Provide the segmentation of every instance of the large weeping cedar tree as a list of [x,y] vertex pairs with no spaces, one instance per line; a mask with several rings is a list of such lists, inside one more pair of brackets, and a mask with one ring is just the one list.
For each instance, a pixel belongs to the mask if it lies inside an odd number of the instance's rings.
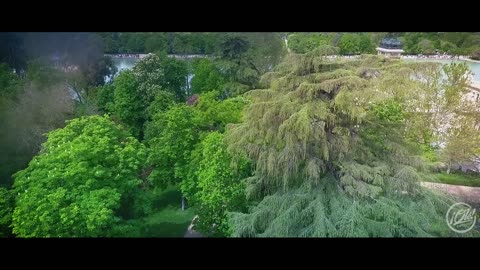
[[13,214],[13,232],[19,237],[93,237],[114,235],[114,231],[127,220],[140,211],[136,199],[142,194],[141,189],[142,181],[138,175],[146,159],[146,148],[122,128],[114,123],[108,117],[92,116],[72,120],[63,128],[48,133],[48,139],[39,155],[34,157],[27,168],[15,174],[14,190],[17,195],[15,208]]
[[248,155],[255,165],[255,175],[245,179],[247,198],[259,202],[246,213],[231,212],[232,236],[251,237],[404,237],[439,236],[452,235],[445,221],[445,214],[453,200],[435,194],[418,185],[422,178],[428,176],[428,171],[417,151],[405,139],[405,113],[395,96],[422,89],[422,79],[424,65],[410,64],[374,56],[365,56],[356,60],[333,60],[326,58],[327,54],[336,53],[334,48],[322,47],[306,54],[289,56],[274,72],[267,74],[261,79],[265,89],[253,90],[247,94],[253,101],[246,113],[244,123],[234,125],[228,130],[227,139],[231,151]]

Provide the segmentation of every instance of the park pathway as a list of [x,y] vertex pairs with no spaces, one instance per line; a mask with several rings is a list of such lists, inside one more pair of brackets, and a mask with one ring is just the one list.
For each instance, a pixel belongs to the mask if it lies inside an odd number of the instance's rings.
[[475,205],[480,205],[480,187],[474,187],[455,185],[446,184],[440,183],[422,182],[421,184],[426,187],[443,192],[456,197],[467,203]]
[[203,236],[198,232],[194,230],[193,231],[193,226],[195,221],[198,217],[199,216],[195,216],[192,221],[184,235],[184,238],[203,238]]

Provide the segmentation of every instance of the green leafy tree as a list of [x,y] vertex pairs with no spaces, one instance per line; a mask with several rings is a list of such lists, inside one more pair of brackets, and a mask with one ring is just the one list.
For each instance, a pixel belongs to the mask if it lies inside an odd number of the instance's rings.
[[12,221],[12,216],[14,205],[14,195],[12,191],[4,188],[0,186],[0,238],[3,237],[7,237],[12,235],[11,223]]
[[375,52],[375,47],[369,35],[365,34],[360,34],[359,37],[359,44],[361,53],[366,54],[370,54]]
[[422,33],[413,32],[409,32],[402,36],[401,38],[403,42],[402,42],[404,45],[404,49],[407,54],[418,54],[419,52],[418,44],[420,41],[422,37]]
[[471,55],[471,58],[475,60],[480,60],[480,49],[476,49],[478,50],[474,50]]
[[178,101],[185,101],[185,96],[190,94],[187,88],[187,77],[189,73],[188,66],[187,62],[173,58],[169,58],[164,54],[162,54],[161,60],[165,68],[165,81],[163,85],[161,85],[163,89],[170,92],[174,94]]
[[103,45],[105,53],[115,53],[119,52],[119,45],[120,47],[119,40],[119,36],[117,32],[105,32],[101,33],[98,33],[102,40]]
[[452,55],[458,54],[458,47],[454,44],[450,42],[446,41],[441,41],[441,51],[445,52]]
[[138,87],[137,91],[141,98],[143,104],[149,104],[155,97],[158,91],[160,91],[165,82],[165,72],[163,64],[162,64],[159,56],[151,54],[137,62],[132,70],[133,75],[138,83]]
[[221,45],[221,55],[223,58],[230,59],[238,59],[248,51],[250,47],[250,43],[245,38],[238,36],[232,35],[234,36],[227,37],[223,42]]
[[450,54],[457,54],[466,55],[471,53],[477,48],[480,40],[480,36],[478,33],[458,32],[408,32],[406,33],[402,33],[400,38],[403,42],[405,52],[409,54],[433,54],[436,50]]
[[112,83],[101,86],[97,87],[96,87],[94,91],[95,93],[96,102],[100,110],[104,112],[112,112],[115,110],[114,105],[114,99],[115,87],[113,83]]
[[239,167],[233,169],[231,162],[232,158],[226,150],[226,146],[223,142],[223,134],[216,132],[212,132],[207,135],[196,147],[192,154],[192,159],[190,163],[188,177],[181,184],[181,190],[191,204],[196,205],[199,218],[196,224],[196,229],[206,235],[217,236],[227,236],[231,233],[227,217],[227,211],[244,211],[246,205],[244,189],[244,184],[240,180],[248,175],[248,163],[245,159],[241,159]]
[[8,65],[4,63],[0,63],[0,90],[1,88],[0,97],[0,105],[1,107],[1,102],[5,100],[4,99],[13,97],[15,95],[18,85],[20,81],[16,74],[12,72],[12,70]]
[[426,63],[421,65],[423,68],[423,77],[425,83],[411,88],[402,95],[397,92],[397,97],[406,109],[408,115],[407,120],[407,129],[409,134],[410,140],[428,146],[434,143],[441,144],[447,141],[445,130],[452,125],[451,122],[463,115],[475,115],[474,105],[469,102],[462,101],[467,91],[469,83],[469,70],[465,63],[460,64],[454,63],[442,66],[438,64],[432,64]]
[[480,116],[478,109],[478,102],[474,99],[468,99],[471,72],[465,63],[453,63],[443,66],[442,71],[446,78],[442,82],[443,97],[442,101],[436,109],[436,118],[431,120],[438,122],[438,127],[435,131],[438,135],[439,141],[446,144],[445,149],[441,150],[442,159],[447,165],[447,173],[449,173],[452,165],[461,163],[471,161],[480,155],[480,131],[478,127]]
[[245,106],[248,102],[245,98],[241,97],[229,98],[222,101],[219,97],[219,93],[215,91],[211,91],[201,95],[198,102],[195,106],[195,115],[196,113],[195,121],[201,131],[209,131],[216,130],[222,132],[224,132],[226,125],[230,123],[235,123],[240,120],[242,111]]
[[185,64],[174,59],[170,59],[166,57],[162,59],[156,55],[149,55],[137,63],[133,70],[124,71],[113,81],[113,102],[110,102],[112,95],[112,87],[108,86],[103,87],[98,91],[97,98],[101,107],[114,113],[121,121],[129,126],[133,134],[138,138],[143,138],[145,122],[149,120],[156,111],[161,111],[170,106],[173,101],[183,99],[185,92],[183,85],[185,85],[186,74],[187,70]]
[[162,52],[166,51],[167,49],[167,41],[165,35],[162,33],[153,33],[152,35],[145,40],[145,51],[149,53]]
[[405,116],[402,108],[401,105],[393,100],[383,103],[378,105],[374,107],[373,111],[377,118],[383,121],[392,122],[398,122],[403,120]]
[[358,54],[359,50],[358,44],[354,34],[349,34],[347,33],[342,36],[340,40],[338,45],[340,49],[340,53],[343,54]]
[[145,50],[145,40],[146,34],[144,33],[121,33],[120,39],[123,46],[121,49],[123,52],[132,53],[143,53]]
[[371,148],[379,152],[387,151],[391,147],[390,143],[393,138],[397,137],[396,140],[401,142],[402,138],[398,138],[399,133],[397,131],[403,127],[406,114],[400,103],[394,100],[385,100],[375,104],[370,108],[371,114],[364,120],[368,123],[368,127],[364,129],[362,136],[365,141],[368,141]]
[[[323,57],[333,50],[322,47],[305,55],[291,55],[272,73],[264,76],[263,81],[269,88],[249,92],[252,102],[245,115],[243,123],[230,126],[226,138],[230,149],[233,153],[244,154],[253,161],[255,169],[254,176],[245,179],[247,199],[260,202],[246,213],[236,212],[230,214],[233,236],[300,237],[337,237],[360,236],[368,237],[417,236],[432,236],[453,235],[444,220],[445,214],[452,201],[445,197],[439,196],[420,186],[418,182],[429,175],[416,148],[412,148],[406,139],[405,124],[396,120],[394,125],[387,125],[390,119],[397,120],[396,104],[392,108],[393,114],[386,114],[371,108],[372,104],[381,104],[391,99],[398,92],[400,96],[425,82],[412,79],[416,75],[424,75],[422,67],[376,56],[364,56],[357,60],[330,60]],[[369,135],[373,129],[381,136],[382,147],[376,147]]]
[[286,54],[287,50],[286,51],[284,40],[282,39],[283,33],[269,32],[271,33],[244,33],[244,34],[251,45],[247,53],[255,70],[262,74],[269,71],[281,61]]
[[222,90],[224,83],[224,79],[220,72],[212,61],[208,59],[198,59],[193,62],[193,72],[194,76],[191,81],[192,93],[196,94],[200,94],[204,92],[217,90],[218,91]]
[[470,83],[470,79],[471,71],[466,63],[462,62],[463,63],[451,63],[442,67],[443,71],[447,79],[443,84],[443,88],[445,92],[444,96],[446,103],[446,108],[459,107],[462,96],[469,90],[467,90]]
[[124,123],[129,126],[132,133],[137,137],[141,136],[143,125],[146,118],[145,113],[145,107],[147,106],[144,102],[138,90],[138,84],[133,73],[130,71],[124,71],[114,80],[114,102],[113,109],[116,116]]
[[472,33],[462,32],[444,32],[446,33],[442,33],[442,38],[447,41],[452,43],[459,47],[463,47],[464,43],[467,41],[469,36],[473,34]]
[[222,92],[223,98],[231,97],[242,94],[249,90],[257,87],[262,71],[261,64],[255,60],[255,48],[249,40],[248,36],[236,34],[232,34],[226,37],[224,42],[220,45],[220,58],[216,59],[215,64],[225,79],[225,83]]
[[115,33],[99,33],[99,35],[103,40],[105,51],[109,53],[153,53],[161,51],[165,51],[169,53],[178,54],[208,54],[215,53],[218,49],[219,45],[226,33],[204,33],[198,32],[194,33],[188,32],[169,32],[165,33],[151,32],[134,33],[128,32]]
[[147,124],[146,140],[150,148],[150,153],[148,159],[148,163],[153,169],[148,178],[157,186],[165,188],[169,185],[178,185],[187,178],[191,160],[191,153],[206,134],[213,131],[218,131],[223,132],[227,123],[234,123],[239,121],[241,116],[241,112],[247,102],[244,98],[238,97],[221,101],[218,97],[220,95],[215,92],[209,92],[200,96],[197,102],[191,105],[177,104],[170,107],[167,111],[158,113],[154,115],[152,121]]
[[149,177],[155,185],[165,188],[170,184],[178,184],[181,180],[181,176],[185,171],[188,164],[189,153],[193,150],[195,145],[198,141],[198,134],[194,120],[194,108],[183,104],[171,107],[168,111],[155,115],[152,121],[147,128],[147,140],[150,147],[149,164],[153,165],[154,169]]
[[340,54],[344,54],[349,55],[372,53],[374,51],[374,47],[368,35],[364,34],[344,33],[339,41],[338,46],[340,49]]
[[422,54],[426,54],[428,55],[433,54],[435,53],[435,49],[434,45],[430,40],[426,39],[422,39],[418,44],[418,52]]
[[294,52],[299,53],[305,53],[313,50],[321,46],[332,45],[332,41],[333,36],[328,34],[320,33],[293,33],[288,36],[288,45],[290,49]]
[[447,173],[450,173],[452,165],[459,164],[463,162],[471,162],[476,157],[480,156],[480,131],[476,127],[476,122],[474,118],[465,116],[456,120],[447,132],[447,142],[445,147],[442,151],[442,159],[447,165]]
[[89,237],[108,236],[113,227],[123,222],[132,203],[129,199],[131,195],[138,191],[142,182],[139,175],[146,158],[146,148],[119,126],[115,124],[107,117],[92,116],[71,120],[65,128],[53,131],[48,134],[48,139],[39,155],[32,160],[27,168],[15,174],[14,192],[18,194],[13,215],[13,232],[20,237]]
[[179,101],[185,100],[185,90],[186,80],[188,73],[188,69],[185,62],[171,58],[169,58],[165,55],[157,56],[159,55],[151,54],[137,62],[135,66],[132,70],[138,83],[138,90],[145,105],[153,101],[157,93],[161,90],[168,91],[175,95],[176,99]]
[[166,111],[172,106],[175,104],[175,97],[172,93],[165,91],[160,91],[156,96],[153,102],[151,103],[147,109],[146,114],[147,112],[148,119],[152,119],[156,114],[161,113]]

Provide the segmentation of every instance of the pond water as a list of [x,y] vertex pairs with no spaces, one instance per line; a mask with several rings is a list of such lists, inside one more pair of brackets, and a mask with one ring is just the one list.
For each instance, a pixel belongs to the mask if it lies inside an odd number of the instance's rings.
[[104,79],[107,84],[109,82],[123,70],[125,70],[132,69],[136,63],[139,59],[140,58],[112,58],[114,64],[117,69],[117,73],[112,76],[104,76],[106,77]]
[[114,62],[116,67],[117,67],[118,72],[119,72],[126,69],[131,69],[139,59],[140,58],[113,58],[113,62]]

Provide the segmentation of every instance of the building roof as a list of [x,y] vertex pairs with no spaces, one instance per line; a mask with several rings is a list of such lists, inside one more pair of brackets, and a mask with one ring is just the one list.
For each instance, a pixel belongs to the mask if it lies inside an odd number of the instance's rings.
[[379,47],[381,48],[390,49],[401,49],[402,47],[402,45],[400,41],[396,38],[384,38],[380,43]]

